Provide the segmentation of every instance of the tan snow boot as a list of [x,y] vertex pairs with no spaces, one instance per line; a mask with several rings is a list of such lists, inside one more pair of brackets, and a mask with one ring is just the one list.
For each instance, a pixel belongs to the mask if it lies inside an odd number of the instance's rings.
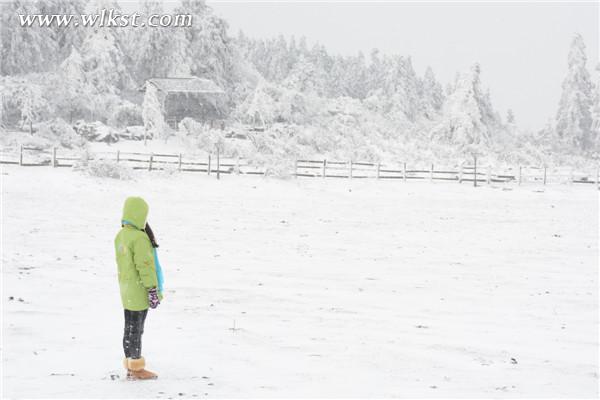
[[157,379],[158,375],[150,371],[144,369],[145,365],[145,359],[142,357],[138,359],[125,358],[124,364],[128,371],[127,374],[127,380],[144,380]]

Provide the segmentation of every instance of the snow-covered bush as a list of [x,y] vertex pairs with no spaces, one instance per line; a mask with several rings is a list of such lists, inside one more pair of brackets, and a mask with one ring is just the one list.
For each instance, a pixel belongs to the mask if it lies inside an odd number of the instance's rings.
[[314,94],[306,94],[290,89],[264,82],[262,82],[255,89],[237,109],[234,113],[235,117],[240,120],[259,127],[266,127],[274,123],[289,123],[302,124],[310,122],[321,110],[322,100]]
[[82,120],[80,120],[75,123],[73,127],[76,133],[84,138],[89,141],[93,141],[110,143],[114,143],[119,140],[118,136],[118,132],[114,129],[98,121],[93,122],[89,123]]
[[[160,163],[162,164],[157,164],[157,168],[156,175],[167,178],[179,173],[179,168],[177,164],[164,164]],[[155,174],[154,170],[151,174]]]
[[264,155],[253,161],[253,165],[261,167],[264,171],[264,175],[269,177],[273,177],[287,179],[293,177],[294,165],[294,161],[288,158],[279,158],[271,156],[266,156]]
[[5,111],[2,115],[4,123],[8,125],[15,125],[22,129],[29,129],[30,125],[50,117],[53,109],[52,105],[45,96],[44,77],[40,74],[30,74],[26,76],[11,77],[13,76],[0,77],[0,91],[3,93],[0,99],[3,102],[2,107]]
[[145,130],[143,126],[139,125],[134,125],[136,126],[129,126],[124,129],[120,134],[120,137],[123,138],[131,140],[141,140],[144,138]]
[[87,163],[83,161],[74,166],[74,169],[81,171],[90,176],[123,180],[129,180],[133,179],[133,174],[131,169],[123,164],[112,160],[90,160]]
[[55,146],[59,146],[71,149],[84,147],[86,144],[86,140],[76,133],[74,129],[70,125],[58,117],[57,119],[36,124],[36,136],[38,136],[46,139]]
[[204,125],[200,123],[192,118],[186,117],[181,120],[178,125],[178,133],[183,136],[195,136],[202,130]]
[[52,147],[56,143],[48,138],[35,135],[23,134],[15,140],[15,142],[10,144],[15,146],[21,145],[28,148],[39,150],[46,150]]
[[219,129],[215,129],[205,124],[200,123],[191,118],[185,118],[178,124],[178,129],[177,136],[183,139],[188,139],[192,146],[210,153],[216,151],[217,145],[223,152],[225,145],[225,132]]
[[143,124],[141,109],[138,105],[128,102],[124,102],[116,107],[116,108],[111,116],[108,120],[108,125],[115,127],[120,128],[131,126],[139,125]]

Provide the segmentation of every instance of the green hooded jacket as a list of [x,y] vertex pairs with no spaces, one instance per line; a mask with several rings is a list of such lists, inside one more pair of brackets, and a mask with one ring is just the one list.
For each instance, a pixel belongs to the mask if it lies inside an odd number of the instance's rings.
[[[148,297],[148,290],[158,285],[152,246],[149,238],[144,230],[149,208],[146,202],[140,197],[128,197],[124,204],[121,229],[114,240],[118,270],[118,278],[120,286],[120,291],[123,307],[128,310],[135,311],[145,310],[149,308]],[[158,293],[161,299],[162,294]]]

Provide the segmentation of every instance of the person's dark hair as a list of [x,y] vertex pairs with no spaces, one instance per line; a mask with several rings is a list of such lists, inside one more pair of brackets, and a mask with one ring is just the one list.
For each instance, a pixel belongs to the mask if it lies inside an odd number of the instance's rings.
[[159,247],[157,243],[153,232],[149,224],[147,222],[144,230],[148,236],[150,240],[152,245],[154,248],[158,248]]

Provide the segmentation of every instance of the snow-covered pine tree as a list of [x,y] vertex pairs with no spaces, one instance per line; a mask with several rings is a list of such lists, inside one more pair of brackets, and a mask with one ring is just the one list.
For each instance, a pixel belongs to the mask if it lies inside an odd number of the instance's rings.
[[188,54],[189,43],[184,30],[182,29],[173,29],[170,33],[170,42],[172,47],[169,53],[169,61],[168,63],[169,67],[167,75],[171,77],[187,77],[191,76],[191,61]]
[[306,39],[302,36],[299,46],[299,51],[302,56],[310,60],[315,68],[312,76],[315,93],[321,96],[325,96],[327,92],[329,83],[329,72],[331,68],[332,61],[325,48],[318,43],[313,46],[310,51],[306,49]]
[[421,90],[422,107],[424,115],[427,119],[434,119],[436,115],[440,112],[443,104],[444,98],[442,86],[436,79],[431,67],[427,67],[425,74],[420,86]]
[[145,133],[145,137],[157,138],[162,137],[166,138],[168,128],[164,120],[162,108],[157,89],[153,84],[147,83],[145,86],[145,93],[142,108],[142,118],[144,123]]
[[[517,122],[515,116],[515,114],[510,107],[506,112],[506,123],[504,124],[506,135],[505,139],[508,141],[512,139],[512,144],[516,144],[520,141],[518,136],[519,130],[517,126]],[[531,135],[524,135],[525,140],[531,139]]]
[[131,76],[126,66],[126,59],[117,41],[111,28],[97,28],[88,35],[83,43],[81,52],[87,80],[100,93],[118,94],[121,90],[126,89],[131,87],[133,83]]
[[347,60],[347,67],[344,82],[345,89],[348,96],[354,98],[361,99],[365,99],[368,90],[367,83],[367,72],[366,61],[363,53],[360,51],[356,57],[349,57]]
[[188,56],[190,71],[192,75],[211,79],[221,87],[228,90],[236,80],[234,53],[233,48],[234,42],[227,33],[227,22],[215,15],[213,10],[203,0],[183,0],[180,7],[174,11],[192,15],[193,27],[184,29],[188,45]]
[[328,88],[329,97],[337,97],[346,96],[359,99],[362,99],[366,97],[368,89],[367,75],[368,75],[365,58],[360,51],[357,56],[350,56],[346,57],[340,56],[333,57],[331,68],[329,75],[329,90]]
[[292,35],[290,39],[287,51],[288,55],[287,60],[287,67],[290,72],[291,70],[302,55],[300,54],[296,44],[296,40],[294,36]]
[[595,82],[593,92],[592,118],[591,135],[591,139],[594,146],[594,150],[597,152],[600,152],[600,63],[596,66],[595,73]]
[[[188,43],[182,28],[156,27],[147,27],[143,29],[132,29],[132,39],[128,51],[133,62],[136,80],[141,84],[151,77],[181,76],[189,76],[189,68],[187,60],[187,51]],[[153,14],[158,15],[164,13],[162,3],[154,0],[144,0],[141,9],[141,13],[144,19]]]
[[283,35],[279,35],[276,40],[273,41],[271,45],[272,47],[270,51],[270,58],[268,66],[268,79],[278,83],[283,81],[288,75],[290,71],[288,48],[286,40]]
[[475,152],[481,154],[487,152],[496,139],[495,135],[503,133],[499,115],[493,111],[490,99],[489,92],[484,93],[481,87],[479,64],[475,64],[468,72],[459,75],[451,92],[448,96],[443,107],[441,122],[433,129],[433,136],[441,141],[457,147],[460,152]]
[[388,108],[390,114],[394,119],[399,121],[404,120],[412,123],[419,119],[424,114],[422,104],[419,87],[420,85],[419,80],[413,68],[410,57],[394,56],[384,61],[384,92],[388,95],[391,100]]
[[[299,39],[298,48],[299,55],[308,56],[309,52],[306,38],[307,37],[303,36]],[[317,43],[313,46],[313,47],[310,52],[310,54],[314,54],[320,50],[325,50],[322,46]],[[314,59],[313,62],[315,61]]]
[[346,68],[344,60],[341,56],[335,56],[332,60],[332,65],[329,74],[327,96],[334,98],[348,95],[347,94],[344,85],[344,76]]
[[33,123],[39,122],[41,116],[49,107],[47,100],[43,97],[43,88],[39,85],[27,82],[24,82],[19,88],[18,92],[14,94],[18,99],[20,107],[20,113],[21,117],[20,122],[21,129],[28,129],[31,133]]
[[[58,51],[58,64],[71,54],[71,49],[74,47],[79,48],[84,40],[86,33],[86,28],[78,26],[71,25],[67,28],[54,24],[47,29],[47,34],[55,38],[56,44]],[[38,9],[41,14],[50,15],[80,15],[85,13],[86,7],[88,0],[37,0],[36,3]]]
[[514,113],[512,109],[508,109],[507,111],[506,122],[509,124],[515,124],[515,118]]
[[562,84],[562,92],[556,117],[556,133],[562,144],[580,151],[586,151],[591,150],[592,144],[592,117],[591,113],[592,105],[592,86],[589,74],[586,68],[587,58],[585,52],[585,45],[581,35],[576,34],[572,40],[568,57],[568,72]]
[[95,89],[88,84],[84,67],[83,59],[77,49],[73,46],[70,55],[59,65],[58,76],[59,80],[55,86],[59,92],[57,100],[59,104],[58,111],[60,111],[68,121],[72,123],[74,118],[81,118],[85,112],[90,109],[91,98],[94,96]]
[[383,88],[383,72],[382,63],[380,55],[380,51],[377,49],[372,49],[370,53],[370,61],[368,69],[368,82],[367,80],[368,91],[367,96],[371,95],[373,91]]
[[56,65],[58,50],[56,39],[51,28],[35,26],[21,28],[18,15],[34,15],[40,13],[37,2],[14,0],[0,6],[1,17],[0,22],[0,40],[1,44],[0,59],[0,75],[14,75],[53,70]]
[[299,60],[295,64],[282,84],[287,88],[303,92],[315,92],[315,81],[316,67],[308,60],[304,56],[300,56]]

